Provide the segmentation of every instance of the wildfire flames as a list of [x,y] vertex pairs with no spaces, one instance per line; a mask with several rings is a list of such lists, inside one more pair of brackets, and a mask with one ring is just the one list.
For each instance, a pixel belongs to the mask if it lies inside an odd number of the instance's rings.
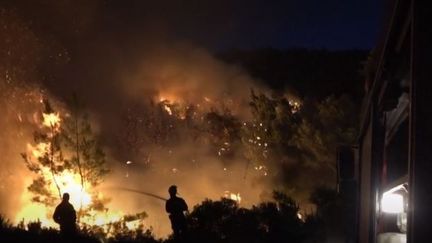
[[[45,227],[59,227],[51,218],[56,204],[60,203],[62,193],[70,193],[70,202],[74,207],[78,214],[85,212],[85,216],[79,217],[79,225],[99,226],[109,234],[110,224],[118,222],[125,222],[126,227],[132,230],[144,227],[143,219],[124,220],[129,216],[123,212],[124,205],[118,206],[118,210],[106,209],[97,211],[92,209],[93,204],[108,198],[89,183],[82,183],[79,173],[66,169],[53,174],[49,168],[42,167],[36,174],[48,180],[55,180],[55,183],[49,183],[48,189],[50,194],[55,195],[56,199],[53,205],[47,206],[41,203],[34,202],[34,194],[26,189],[21,196],[22,205],[15,217],[15,223],[38,221]],[[171,95],[164,94],[154,100],[163,113],[159,119],[167,119],[171,127],[184,123],[187,117],[197,123],[203,122],[207,123],[204,116],[207,112],[220,105],[218,99],[211,97],[203,96],[191,103]],[[270,172],[266,165],[267,149],[271,146],[263,135],[266,131],[265,124],[253,121],[243,120],[240,124],[243,128],[253,132],[248,135],[246,142],[258,150],[262,150],[263,156],[263,161],[250,167],[254,174],[263,178],[268,176]],[[61,133],[69,117],[66,112],[49,112],[51,113],[34,114],[32,121],[40,128],[45,130],[49,139]],[[233,200],[248,207],[253,201],[248,193],[235,186],[230,182],[216,187],[212,192],[212,198],[221,197]],[[30,161],[36,161],[52,154],[53,144],[48,141],[28,143],[26,154]],[[233,151],[231,141],[222,139],[218,142],[218,150],[213,150],[213,158],[222,160]],[[147,155],[145,165],[150,166],[156,163],[151,161],[163,161],[168,164],[167,158],[174,158],[180,152],[174,147],[160,147],[165,152],[167,157],[159,157]],[[132,182],[137,174],[131,169],[139,166],[139,157],[131,157],[125,160],[126,167],[125,178],[122,182]],[[241,178],[246,178],[245,165],[239,166],[240,172],[227,164],[218,169],[224,170],[220,173],[226,178],[232,175],[245,175]],[[174,163],[169,167],[173,178],[181,178],[187,174],[189,168]],[[205,166],[198,155],[189,159],[195,167]],[[295,113],[300,107],[300,103],[290,100]],[[30,185],[34,177],[30,176],[23,179],[26,185]],[[191,203],[199,203],[201,198],[196,197]],[[161,224],[158,219],[152,219],[157,224]],[[18,120],[22,123],[22,118],[20,114]],[[189,194],[185,199],[191,199]],[[157,207],[164,208],[159,203]],[[203,143],[209,143],[205,139]],[[152,223],[146,222],[146,226]],[[164,235],[168,233],[163,230]],[[152,215],[148,217],[156,217]]]
[[[271,166],[271,150],[274,146],[266,135],[268,125],[256,120],[250,110],[251,90],[270,91],[250,76],[242,67],[225,63],[204,49],[178,43],[173,45],[162,43],[142,48],[133,45],[134,55],[125,52],[128,62],[111,62],[114,58],[99,59],[98,53],[123,57],[121,53],[107,51],[70,54],[74,57],[85,57],[88,53],[92,58],[83,58],[85,68],[91,67],[91,72],[75,72],[83,67],[78,60],[70,62],[69,50],[56,50],[62,45],[54,40],[44,43],[45,33],[33,43],[17,31],[15,39],[21,41],[17,45],[5,46],[6,51],[13,47],[0,68],[7,75],[0,77],[0,104],[2,115],[0,120],[2,165],[0,169],[1,183],[1,213],[16,223],[40,220],[44,227],[59,227],[52,219],[54,208],[61,200],[61,193],[70,193],[70,201],[79,215],[79,224],[84,225],[96,225],[108,230],[108,224],[120,221],[133,230],[144,225],[142,219],[130,220],[129,210],[149,212],[145,226],[152,225],[154,234],[163,237],[172,232],[162,201],[136,194],[106,189],[112,187],[138,188],[166,198],[169,185],[176,184],[191,209],[206,198],[218,200],[222,197],[229,198],[247,207],[267,198],[267,190],[274,190],[272,185],[276,179],[276,166]],[[73,163],[74,148],[63,149],[59,155],[67,158],[74,168],[64,167],[53,172],[49,164],[63,165],[53,154],[56,150],[55,138],[74,125],[69,123],[74,103],[69,96],[72,91],[83,101],[83,113],[90,112],[88,122],[99,135],[91,138],[95,140],[101,138],[106,157],[107,166],[111,171],[101,186],[82,182],[82,176]],[[44,178],[46,193],[51,197],[49,203],[44,203],[30,187],[39,178]],[[62,103],[62,110],[46,109],[41,114],[39,110],[46,99]],[[292,113],[300,109],[300,101],[289,99],[289,103],[294,109]],[[26,44],[36,58],[29,57],[27,49],[19,49]],[[38,132],[44,133],[40,140],[33,137]],[[23,29],[33,37],[32,28]],[[25,165],[20,155],[28,159]],[[42,161],[46,165],[38,166]]]
[[[50,183],[48,189],[52,195],[58,195],[58,189],[62,193],[69,193],[70,197],[70,202],[78,213],[87,210],[96,198],[103,201],[104,197],[102,193],[98,193],[88,184],[82,185],[80,175],[69,170],[65,170],[54,175],[48,168],[43,168],[37,172],[44,178],[50,178],[57,183]],[[57,227],[52,218],[54,207],[50,207],[40,203],[31,202],[32,195],[27,189],[22,195],[22,199],[25,203],[21,209],[17,214],[15,219],[15,223],[24,222],[40,221],[42,226],[47,227]],[[95,225],[100,226],[109,234],[108,224],[122,220],[125,216],[123,212],[119,211],[107,210],[104,211],[88,210],[85,217],[80,217],[80,224]],[[27,155],[36,160],[41,158],[51,152],[51,144],[48,142],[41,142],[35,145],[27,143]],[[60,132],[61,122],[62,120],[59,113],[43,113],[42,116],[43,119],[41,125],[53,129],[49,136],[54,136],[54,132]],[[125,223],[129,229],[136,229],[143,226],[138,220],[131,220]],[[31,181],[32,178],[25,178],[25,181]],[[60,203],[60,194],[59,199],[57,203]]]
[[229,191],[225,191],[224,194],[224,198],[230,199],[236,201],[237,203],[241,203],[241,198],[240,193],[234,194],[236,193],[232,193]]
[[43,122],[42,124],[47,127],[51,127],[58,128],[60,127],[60,123],[61,121],[59,113],[47,113],[49,114],[44,113],[42,114],[43,118]]

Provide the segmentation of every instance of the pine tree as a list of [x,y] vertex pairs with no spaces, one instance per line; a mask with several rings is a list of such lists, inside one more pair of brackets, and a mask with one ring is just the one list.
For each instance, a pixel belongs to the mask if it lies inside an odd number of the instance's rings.
[[[64,120],[64,125],[62,129],[62,138],[64,142],[64,146],[71,155],[67,160],[70,165],[71,171],[79,176],[82,191],[86,189],[96,187],[102,182],[103,178],[109,171],[106,164],[105,155],[98,141],[94,136],[88,115],[85,111],[83,103],[79,100],[77,95],[73,94],[71,107],[72,105],[71,113],[66,116]],[[80,198],[79,218],[84,215],[90,210],[105,210],[104,201],[100,201],[96,195],[92,195],[92,204],[86,209],[83,208],[83,199]]]
[[[46,99],[43,103],[45,107],[41,115],[42,123],[38,130],[34,132],[34,145],[29,145],[30,151],[22,154],[28,169],[37,175],[28,189],[34,196],[32,200],[48,207],[54,206],[57,201],[67,190],[72,182],[75,187],[78,183],[80,188],[79,198],[70,198],[76,202],[79,201],[78,219],[83,216],[88,216],[91,210],[101,211],[106,210],[105,205],[108,200],[99,198],[93,188],[100,184],[105,176],[109,171],[106,164],[105,155],[92,131],[92,128],[87,115],[84,111],[83,106],[75,95],[72,104],[72,111],[61,117],[59,112],[55,111],[51,105]],[[85,206],[83,200],[85,199],[88,200]]]
[[[29,170],[37,174],[32,183],[27,189],[34,194],[33,201],[49,206],[53,206],[56,200],[56,195],[60,199],[62,192],[58,178],[64,170],[70,167],[69,163],[64,159],[61,144],[60,123],[60,119],[58,115],[47,100],[43,100],[44,110],[40,115],[43,121],[41,128],[37,131],[34,132],[34,142],[35,146],[29,145],[31,149],[31,153],[21,153]],[[56,192],[49,189],[53,186],[55,186]]]

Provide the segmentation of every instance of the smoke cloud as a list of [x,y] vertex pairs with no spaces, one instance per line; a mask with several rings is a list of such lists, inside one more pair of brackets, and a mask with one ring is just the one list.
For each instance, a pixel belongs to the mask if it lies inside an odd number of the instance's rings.
[[[170,224],[164,209],[164,202],[154,198],[115,189],[121,187],[139,190],[167,197],[167,188],[174,183],[178,186],[180,195],[185,198],[190,208],[206,198],[217,199],[230,194],[241,197],[241,205],[246,207],[268,198],[275,186],[272,178],[265,178],[249,165],[240,146],[240,140],[226,146],[233,147],[230,156],[221,156],[220,152],[211,141],[211,136],[197,128],[197,124],[205,125],[205,114],[212,111],[223,114],[227,112],[241,121],[251,120],[248,104],[251,88],[264,89],[239,67],[228,65],[218,60],[209,52],[185,41],[171,40],[164,35],[132,35],[126,39],[112,38],[112,33],[105,35],[99,30],[100,37],[90,33],[86,24],[86,38],[77,36],[79,47],[69,48],[70,43],[64,42],[64,50],[73,49],[74,53],[55,50],[56,55],[66,62],[55,70],[56,78],[46,78],[38,72],[16,77],[14,83],[1,79],[0,102],[2,114],[0,118],[0,153],[1,157],[0,212],[13,219],[27,199],[22,196],[31,180],[20,154],[25,151],[27,143],[32,142],[32,133],[37,127],[37,117],[35,113],[41,110],[40,98],[44,97],[67,107],[70,95],[75,92],[86,103],[91,121],[107,154],[107,159],[112,172],[98,189],[112,199],[109,208],[127,213],[146,211],[148,215],[147,226],[152,227],[157,236],[166,236],[170,231]],[[36,68],[46,67],[46,63],[35,63]],[[190,120],[186,117],[188,110],[192,113]],[[31,77],[28,82],[19,80]],[[0,69],[6,73],[8,67]],[[98,25],[92,22],[92,28]],[[148,27],[144,32],[153,29]]]
[[[160,109],[160,101],[165,100],[169,103],[181,107],[200,105],[197,116],[204,116],[205,112],[229,110],[233,115],[243,119],[249,119],[248,103],[250,88],[257,87],[254,81],[239,68],[227,65],[217,60],[205,50],[181,43],[173,46],[168,44],[146,47],[150,51],[140,58],[136,58],[131,66],[115,62],[104,66],[94,65],[95,72],[99,71],[104,80],[94,78],[90,75],[74,75],[76,82],[59,81],[52,83],[36,82],[23,88],[18,85],[2,85],[1,96],[2,115],[0,119],[1,137],[0,153],[2,157],[0,194],[2,199],[1,212],[13,220],[22,206],[28,203],[29,198],[23,198],[24,193],[32,178],[26,167],[20,154],[26,151],[27,144],[32,142],[33,131],[37,129],[38,117],[36,113],[42,110],[41,98],[47,98],[56,103],[64,103],[66,107],[71,93],[76,92],[87,104],[92,124],[95,128],[108,155],[108,163],[112,171],[99,190],[111,199],[110,209],[130,213],[146,211],[148,215],[147,226],[152,227],[156,235],[161,237],[170,233],[170,224],[164,209],[164,202],[154,198],[115,189],[120,186],[144,191],[167,197],[167,188],[173,184],[177,184],[181,196],[185,198],[191,208],[206,198],[217,199],[230,194],[240,195],[242,206],[248,206],[257,203],[264,192],[271,191],[270,182],[258,182],[247,172],[247,162],[240,149],[228,159],[222,160],[206,138],[193,138],[193,129],[183,124],[183,120],[165,113],[154,113]],[[121,134],[127,132],[128,127],[124,122],[125,114],[132,109],[144,111],[133,115],[147,119],[153,111],[152,121],[162,123],[171,122],[176,128],[176,137],[170,138],[170,134],[164,134],[164,142],[153,144],[154,140],[145,138],[145,131],[138,131],[145,141],[135,147],[139,152],[126,147]],[[104,72],[105,68],[110,69],[110,77]],[[105,56],[93,57],[103,60]],[[39,90],[49,90],[49,94]]]
[[[248,104],[251,88],[257,88],[258,84],[252,78],[239,68],[222,63],[205,50],[182,43],[178,44],[162,45],[149,47],[143,56],[137,59],[132,68],[119,65],[117,73],[108,85],[104,84],[103,93],[109,95],[97,106],[100,96],[93,97],[89,94],[85,95],[87,102],[92,108],[92,117],[96,119],[104,143],[109,151],[113,174],[109,176],[101,189],[107,196],[112,198],[111,204],[114,209],[136,211],[145,211],[149,214],[148,225],[152,226],[156,235],[163,236],[171,231],[169,221],[164,210],[164,202],[153,198],[129,192],[108,189],[120,186],[144,191],[168,197],[167,188],[174,183],[178,186],[180,195],[185,198],[190,208],[206,198],[218,200],[227,193],[240,194],[242,206],[250,206],[259,202],[263,195],[272,193],[272,181],[258,181],[248,165],[241,149],[227,159],[221,159],[206,135],[187,125],[185,120],[175,116],[171,116],[160,108],[160,101],[179,106],[180,113],[189,106],[198,106],[195,120],[201,123],[206,112],[215,111],[222,112],[227,108],[235,116],[241,119],[251,119]],[[128,115],[137,121],[141,120],[144,124],[131,131],[141,141],[131,144],[126,143],[130,138],[123,136],[131,126],[123,120]],[[152,123],[158,124],[163,127],[156,127],[157,131],[148,130]]]

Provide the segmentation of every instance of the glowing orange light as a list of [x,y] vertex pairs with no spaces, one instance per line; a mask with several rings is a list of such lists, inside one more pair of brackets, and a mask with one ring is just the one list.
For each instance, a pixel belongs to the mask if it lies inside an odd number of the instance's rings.
[[242,198],[241,199],[240,193],[232,193],[229,191],[225,191],[224,194],[224,198],[230,199],[237,202],[238,203],[240,203]]
[[43,157],[44,155],[49,153],[50,145],[50,143],[44,143],[42,142],[38,144],[35,146],[30,145],[32,144],[27,144],[27,149],[32,156],[37,159]]
[[170,115],[174,114],[173,113],[171,108],[166,104],[164,104],[164,108],[166,112]]
[[43,122],[42,124],[47,127],[55,127],[60,126],[60,123],[61,119],[59,113],[43,113]]
[[[42,168],[37,172],[44,178],[55,178],[55,182],[49,182],[47,188],[51,195],[58,195],[66,192],[70,194],[70,202],[74,207],[77,212],[80,210],[86,211],[86,216],[80,218],[80,223],[91,225],[97,225],[103,227],[108,234],[110,234],[108,224],[113,222],[120,221],[124,214],[120,211],[99,211],[91,210],[92,196],[96,196],[103,201],[103,195],[92,193],[92,189],[89,184],[82,184],[80,174],[70,170],[57,171],[53,173],[49,168]],[[52,216],[54,207],[32,202],[33,195],[27,190],[21,195],[21,207],[15,217],[15,224],[24,221],[24,223],[33,222],[39,220],[43,227],[57,227],[58,225],[53,221]],[[35,145],[27,144],[27,150],[32,159],[39,159],[50,153],[51,145],[49,142],[41,142]],[[59,113],[42,113],[43,120],[42,123],[43,126],[53,128],[55,132],[60,132],[61,119]],[[131,222],[125,225],[130,229],[136,229],[141,225],[140,222]],[[29,177],[24,179],[29,182],[33,179]],[[127,161],[127,164],[131,164],[131,161]],[[57,202],[60,202],[60,197]]]

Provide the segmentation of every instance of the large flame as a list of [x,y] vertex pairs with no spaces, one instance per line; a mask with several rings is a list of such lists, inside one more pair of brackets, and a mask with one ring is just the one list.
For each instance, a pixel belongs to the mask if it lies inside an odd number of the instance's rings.
[[[44,178],[50,179],[55,178],[55,182],[50,183],[47,189],[53,195],[59,195],[58,202],[61,202],[60,195],[64,193],[69,193],[70,197],[70,202],[74,207],[77,212],[87,210],[86,217],[81,217],[79,222],[84,224],[101,226],[108,234],[110,229],[109,224],[120,221],[124,217],[124,213],[120,211],[107,210],[103,211],[89,210],[94,198],[103,199],[102,193],[96,193],[89,183],[82,184],[81,178],[79,174],[67,169],[53,174],[48,168],[42,168],[37,172]],[[22,206],[15,218],[15,223],[25,223],[39,221],[43,227],[58,227],[52,218],[54,208],[38,203],[32,201],[33,196],[27,189],[21,196]],[[40,142],[35,145],[27,144],[27,154],[31,161],[35,161],[45,156],[50,153],[51,145],[49,142]],[[50,135],[60,132],[61,120],[59,113],[43,113],[43,118],[42,125],[54,129]],[[136,220],[125,223],[129,229],[136,229],[143,226],[140,221]],[[26,184],[30,184],[33,178],[30,176],[25,178]]]
[[50,143],[45,143],[41,142],[43,143],[39,143],[35,146],[31,145],[32,144],[27,144],[27,149],[30,155],[35,159],[36,159],[40,158],[44,156],[44,154],[49,152]]
[[43,122],[42,124],[47,127],[59,127],[61,121],[59,113],[43,113]]
[[[58,182],[60,186],[63,193],[70,193],[70,201],[72,205],[76,208],[87,207],[92,203],[91,195],[87,191],[81,184],[79,175],[72,173],[68,171],[64,171],[58,178]],[[49,171],[45,171],[45,176],[49,176]],[[54,189],[56,188],[51,188]]]

